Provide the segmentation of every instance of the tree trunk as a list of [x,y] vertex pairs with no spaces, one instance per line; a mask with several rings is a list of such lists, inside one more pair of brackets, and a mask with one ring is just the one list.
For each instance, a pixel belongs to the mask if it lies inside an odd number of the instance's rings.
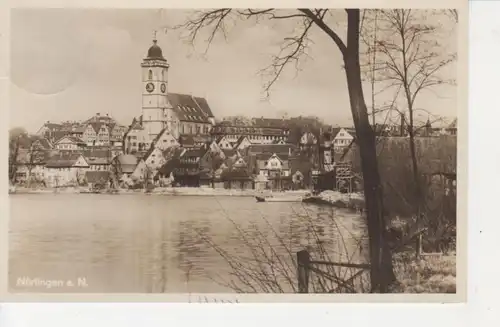
[[19,146],[20,141],[18,136],[16,139],[11,142],[13,142],[10,150],[13,152],[9,153],[10,156],[11,154],[11,159],[9,163],[10,164],[9,171],[9,175],[10,173],[9,180],[13,183],[11,184],[15,184],[16,180],[16,175],[18,166],[18,162]]
[[363,94],[359,58],[359,9],[349,9],[348,14],[347,47],[344,58],[350,103],[361,158],[361,166],[363,175],[365,200],[366,204],[368,232],[369,236],[370,260],[371,269],[370,276],[372,292],[387,293],[389,285],[395,281],[390,250],[385,239],[386,228],[383,206],[383,197],[376,153],[376,143],[375,134],[370,124],[366,105]]

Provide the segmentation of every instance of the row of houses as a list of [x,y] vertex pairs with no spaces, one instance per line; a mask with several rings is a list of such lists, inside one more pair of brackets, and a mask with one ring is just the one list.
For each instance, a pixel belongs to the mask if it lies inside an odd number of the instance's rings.
[[[165,129],[154,141],[153,145],[146,152],[124,153],[121,148],[105,147],[79,147],[69,141],[74,141],[71,136],[66,136],[54,145],[46,139],[36,139],[29,148],[19,150],[16,182],[37,181],[49,187],[80,185],[89,179],[88,176],[98,174],[92,172],[103,172],[98,176],[108,176],[105,180],[116,178],[115,182],[126,186],[141,185],[145,183],[161,184],[168,180],[180,186],[239,188],[265,188],[278,189],[301,188],[311,183],[310,174],[321,167],[325,170],[330,170],[333,162],[333,151],[323,151],[321,164],[318,156],[311,155],[319,150],[316,142],[312,142],[305,137],[299,146],[280,142],[269,144],[253,144],[246,136],[242,136],[234,143],[230,144],[224,136],[205,143],[192,137],[176,139]],[[330,143],[323,142],[329,150]],[[61,146],[71,144],[71,147]]]
[[[347,128],[329,128],[325,131],[305,130],[295,144],[289,143],[290,129],[285,119],[254,119],[249,124],[236,126],[230,122],[225,121],[215,124],[210,135],[202,134],[183,134],[175,138],[169,128],[165,128],[151,141],[145,143],[133,138],[133,125],[123,135],[124,142],[105,142],[106,138],[105,133],[95,133],[98,143],[84,131],[82,138],[76,133],[68,133],[70,122],[63,123],[67,133],[58,139],[40,136],[54,135],[49,129],[38,133],[39,137],[29,148],[20,151],[16,180],[20,182],[28,180],[42,181],[46,186],[64,186],[75,185],[94,180],[93,176],[127,186],[137,186],[145,183],[164,184],[168,182],[183,186],[239,188],[260,188],[283,189],[309,187],[316,182],[317,176],[333,173],[336,164],[355,141],[354,130]],[[110,117],[97,115],[83,123],[90,127],[99,124],[103,126],[119,126]]]
[[[56,123],[48,121],[39,129],[36,135],[53,143],[57,143],[65,137],[65,142],[71,140],[70,143],[74,143],[80,148],[86,146],[109,146],[122,147],[124,136],[129,127],[118,124],[109,114],[103,115],[98,113],[84,122],[66,122]],[[65,148],[66,146],[71,147],[75,145],[71,144],[62,144],[58,147],[62,150],[76,150],[72,148]]]

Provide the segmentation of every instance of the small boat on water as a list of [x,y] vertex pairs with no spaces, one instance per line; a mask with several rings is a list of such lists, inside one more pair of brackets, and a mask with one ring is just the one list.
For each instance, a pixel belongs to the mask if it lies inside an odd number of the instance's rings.
[[255,196],[257,202],[302,202],[302,197],[296,196],[281,196],[277,197],[271,196]]

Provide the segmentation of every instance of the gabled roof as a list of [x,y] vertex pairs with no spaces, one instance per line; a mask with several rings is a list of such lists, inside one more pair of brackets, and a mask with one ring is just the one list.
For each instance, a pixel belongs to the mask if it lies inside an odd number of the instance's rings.
[[114,124],[114,123],[96,122],[89,122],[87,126],[90,125],[91,125],[94,130],[96,134],[98,134],[102,126],[106,126],[108,128],[108,132],[113,128]]
[[179,120],[183,121],[187,121],[203,123],[210,123],[208,118],[213,117],[213,115],[207,101],[203,98],[198,97],[194,97],[190,95],[174,93],[168,93],[167,96],[168,100],[172,106],[178,116]]
[[52,132],[51,139],[56,140],[58,140],[67,135],[69,135],[72,133],[68,131],[58,130],[56,130]]
[[219,136],[215,139],[215,141],[218,145],[222,140],[226,138],[226,137],[225,135],[221,135]]
[[46,164],[46,167],[53,168],[68,168],[74,166],[79,159],[84,156],[79,153],[69,152],[65,152],[61,151],[56,154],[50,158]]
[[249,141],[248,137],[244,135],[242,135],[242,137],[241,135],[235,143],[234,146],[235,148],[239,147],[244,140],[247,139],[247,141]]
[[144,129],[141,124],[141,120],[142,114],[138,119],[134,118],[126,133],[127,133],[132,130],[142,130]]
[[54,131],[59,130],[63,127],[62,124],[46,122],[43,126],[44,127],[50,130],[50,131]]
[[53,144],[47,139],[45,138],[41,138],[34,141],[32,142],[39,142],[42,148],[47,149],[45,150],[51,149],[53,148]]
[[256,156],[257,160],[268,160],[273,157],[279,158],[278,159],[282,162],[286,161],[288,160],[290,156],[287,154],[278,154],[272,153],[274,154],[265,153],[261,153],[263,154],[257,154]]
[[56,144],[60,143],[63,139],[67,139],[72,142],[76,144],[81,144],[86,143],[81,139],[73,136],[67,135],[64,136],[58,139],[55,143]]

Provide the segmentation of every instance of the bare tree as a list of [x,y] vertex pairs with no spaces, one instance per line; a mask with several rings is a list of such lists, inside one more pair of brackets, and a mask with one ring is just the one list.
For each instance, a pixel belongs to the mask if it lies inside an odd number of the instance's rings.
[[296,69],[300,59],[307,56],[307,50],[311,45],[310,35],[315,29],[326,35],[341,53],[346,74],[351,111],[361,154],[361,158],[367,214],[367,223],[370,242],[370,262],[371,266],[370,279],[373,291],[383,293],[388,291],[389,285],[395,281],[393,270],[391,254],[385,238],[386,231],[382,192],[378,168],[375,143],[375,135],[369,121],[369,116],[363,93],[360,60],[360,9],[346,9],[345,14],[347,18],[347,28],[344,42],[336,29],[335,14],[339,14],[343,11],[324,9],[309,9],[301,8],[293,11],[287,10],[283,11],[274,9],[233,9],[224,8],[220,9],[198,11],[183,24],[177,27],[189,30],[189,38],[193,44],[202,29],[209,29],[207,41],[209,46],[218,33],[227,34],[230,24],[247,19],[279,21],[280,20],[292,20],[298,24],[293,35],[285,37],[279,54],[274,57],[271,64],[265,71],[270,72],[270,79],[265,85],[265,91],[269,92],[272,86],[276,83],[287,66],[294,65]]
[[33,169],[36,167],[45,163],[46,155],[46,151],[43,147],[38,139],[31,138],[29,143],[29,149],[27,155],[27,160],[26,164],[28,181],[28,186],[31,186],[33,179]]
[[[377,60],[372,61],[372,72],[377,72],[377,76],[373,75],[375,81],[381,84],[385,91],[397,91],[395,98],[401,98],[405,110],[398,109],[409,136],[409,144],[413,176],[415,183],[415,192],[418,200],[417,207],[419,212],[423,199],[418,162],[414,140],[417,130],[426,126],[417,126],[416,119],[417,111],[426,110],[416,107],[416,98],[426,90],[433,91],[434,88],[444,84],[452,83],[453,81],[442,77],[442,69],[455,60],[456,53],[447,54],[442,44],[438,41],[441,28],[442,20],[433,24],[428,22],[432,20],[433,15],[443,15],[443,13],[428,11],[424,12],[410,9],[398,9],[394,10],[376,10],[371,12],[372,18],[377,20],[379,29],[385,33],[376,37],[372,47],[368,52],[378,52]],[[448,11],[455,15],[457,11]],[[418,218],[421,213],[417,213]]]
[[9,131],[9,180],[13,183],[15,182],[18,165],[19,150],[22,146],[23,140],[27,139],[27,133],[25,129],[18,127],[19,128],[14,128]]

